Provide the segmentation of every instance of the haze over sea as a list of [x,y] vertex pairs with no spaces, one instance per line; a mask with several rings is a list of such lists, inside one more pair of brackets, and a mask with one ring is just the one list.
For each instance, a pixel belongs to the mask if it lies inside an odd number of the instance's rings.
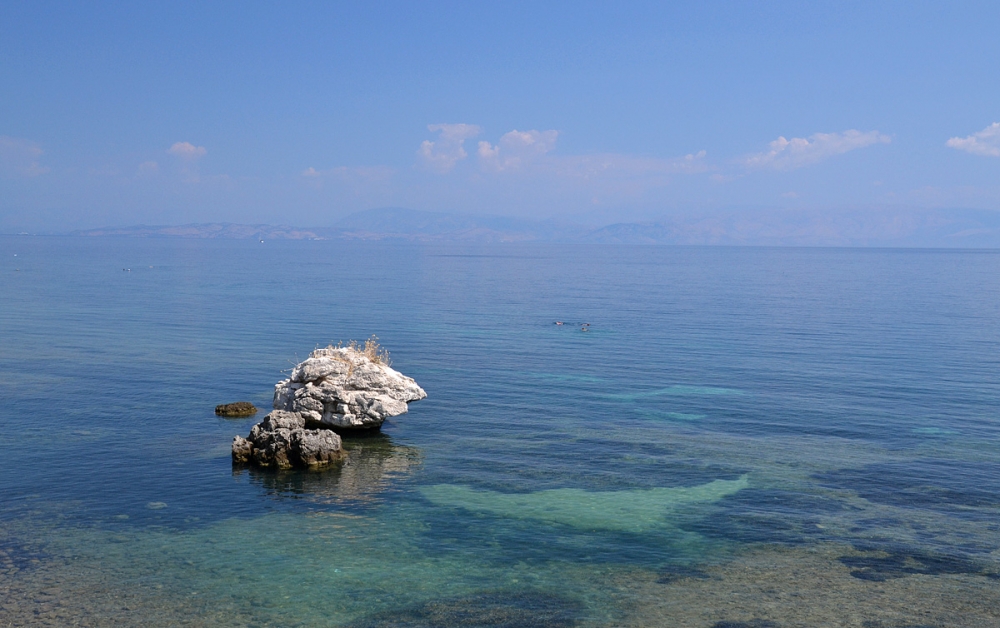
[[[1000,288],[1000,252],[993,250],[672,247],[607,245],[489,244],[32,237],[0,237],[0,395],[0,624],[336,626],[995,626],[1000,620]],[[346,465],[323,472],[266,472],[232,467],[229,442],[262,417],[234,420],[213,416],[215,404],[244,399],[268,409],[274,382],[316,346],[374,335],[391,353],[394,368],[415,378],[429,394],[373,437],[347,439]]]

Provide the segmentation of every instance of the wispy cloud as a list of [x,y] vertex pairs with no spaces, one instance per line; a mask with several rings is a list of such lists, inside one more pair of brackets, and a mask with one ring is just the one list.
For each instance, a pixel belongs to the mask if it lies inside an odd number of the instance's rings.
[[440,135],[435,141],[423,141],[418,151],[422,164],[429,170],[442,174],[458,170],[463,176],[448,179],[448,194],[462,194],[474,189],[482,191],[494,186],[492,194],[543,196],[550,198],[578,199],[583,195],[597,199],[642,199],[650,192],[670,185],[676,176],[707,172],[713,168],[706,162],[706,152],[702,151],[674,158],[659,158],[616,153],[601,153],[566,155],[557,153],[556,146],[561,134],[556,130],[512,130],[501,135],[495,143],[487,140],[478,141],[475,153],[475,168],[457,166],[468,157],[463,142],[482,133],[481,127],[469,124],[431,125],[428,129]]
[[663,182],[668,175],[685,174],[704,172],[709,169],[705,161],[705,151],[668,159],[636,156],[618,153],[604,153],[580,155],[559,155],[553,153],[559,133],[555,130],[540,131],[536,130],[523,131],[513,130],[503,135],[495,146],[487,141],[479,141],[477,154],[481,168],[486,172],[535,174],[580,182],[585,181],[643,179],[650,183]]
[[495,146],[486,141],[480,141],[478,145],[477,154],[483,168],[494,171],[513,170],[519,169],[537,158],[543,156],[554,148],[559,132],[555,130],[540,131],[536,130],[524,131],[513,130],[503,135]]
[[38,160],[44,152],[37,143],[28,140],[4,136],[0,136],[0,176],[11,177],[35,177],[49,172],[49,168],[41,165]]
[[693,174],[705,172],[711,168],[705,162],[706,150],[680,157],[667,159],[644,157],[615,153],[558,157],[553,163],[559,173],[565,176],[585,179],[651,177],[681,174]]
[[425,167],[435,172],[446,173],[453,169],[457,163],[468,156],[464,148],[465,140],[473,138],[481,133],[481,128],[476,125],[459,123],[457,124],[432,124],[427,127],[429,131],[438,133],[438,138],[434,141],[426,140],[422,142],[417,152],[418,158]]
[[[175,142],[166,152],[178,158],[179,162],[179,170],[181,179],[184,183],[193,184],[201,183],[202,179],[199,173],[198,160],[202,157],[207,154],[207,149],[202,146],[197,146],[189,142]],[[210,178],[218,181],[218,177]]]
[[207,149],[202,146],[196,146],[188,142],[176,142],[166,151],[170,154],[188,160],[195,160],[207,154]]
[[1000,157],[1000,123],[995,122],[984,129],[974,134],[964,138],[956,137],[949,139],[946,143],[947,146],[955,149],[965,151],[975,155],[985,156]]
[[136,172],[138,176],[149,176],[154,175],[159,172],[160,168],[158,162],[154,161],[146,161],[138,165]]
[[795,138],[787,139],[782,136],[771,142],[767,151],[746,156],[741,162],[747,167],[757,169],[790,170],[813,164],[833,156],[880,143],[890,143],[892,138],[877,131],[862,132],[854,129],[838,133],[817,133],[805,138]]
[[352,178],[382,179],[392,175],[392,169],[385,166],[364,166],[354,167],[341,166],[323,170],[318,170],[313,167],[309,167],[301,173],[303,177],[316,178],[326,177],[347,178]]
[[362,166],[354,167],[341,166],[323,170],[318,170],[313,167],[309,167],[301,173],[301,177],[318,182],[326,180],[335,180],[348,183],[365,183],[385,181],[391,178],[395,172],[392,168],[385,166]]

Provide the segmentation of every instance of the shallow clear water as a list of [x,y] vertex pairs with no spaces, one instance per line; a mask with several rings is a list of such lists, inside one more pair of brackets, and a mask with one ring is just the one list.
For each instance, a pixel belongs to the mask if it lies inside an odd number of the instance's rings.
[[[672,625],[677,626],[998,625],[1000,604],[1000,251],[488,245],[484,246],[0,237],[0,623],[191,625],[512,626]],[[266,411],[274,382],[315,346],[374,334],[391,351],[394,367],[418,380],[429,396],[386,424],[380,437],[347,440],[348,463],[324,472],[263,472],[231,467],[228,444],[259,418],[228,420],[213,416],[215,404],[247,399]]]

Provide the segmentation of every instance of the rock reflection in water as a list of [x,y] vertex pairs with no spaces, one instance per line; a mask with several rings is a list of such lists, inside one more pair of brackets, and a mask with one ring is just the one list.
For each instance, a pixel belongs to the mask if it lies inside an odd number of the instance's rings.
[[234,467],[234,475],[248,472],[252,482],[261,486],[269,495],[302,499],[318,503],[369,502],[378,499],[379,495],[391,487],[394,481],[408,474],[421,463],[420,451],[416,448],[393,443],[390,437],[382,434],[344,440],[344,447],[347,455],[343,462],[322,470],[274,470],[249,467]]

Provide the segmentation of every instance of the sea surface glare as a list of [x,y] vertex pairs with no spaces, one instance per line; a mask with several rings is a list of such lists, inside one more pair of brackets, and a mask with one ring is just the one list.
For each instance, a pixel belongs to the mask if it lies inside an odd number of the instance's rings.
[[[511,245],[422,245],[370,242],[1,237],[0,285],[0,625],[285,626],[534,626],[811,627],[1000,626],[1000,251]],[[314,347],[375,335],[390,352],[394,368],[416,379],[429,396],[386,424],[378,437],[346,439],[349,456],[344,466],[321,472],[266,472],[232,466],[229,446],[269,409],[273,385]],[[250,400],[262,411],[248,420],[215,417],[216,404]]]

